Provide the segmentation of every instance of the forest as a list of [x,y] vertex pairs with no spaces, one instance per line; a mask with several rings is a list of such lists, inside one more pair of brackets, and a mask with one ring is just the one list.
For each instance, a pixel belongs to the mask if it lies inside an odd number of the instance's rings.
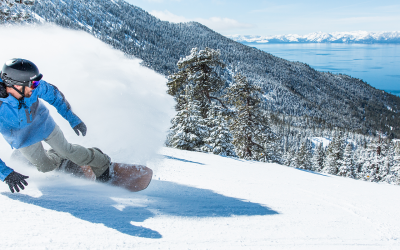
[[167,146],[185,150],[207,152],[227,157],[237,157],[242,159],[266,162],[274,162],[305,170],[324,173],[375,182],[386,182],[394,184],[400,184],[400,140],[394,140],[379,132],[377,136],[363,135],[350,130],[338,128],[322,128],[314,126],[312,122],[298,126],[291,126],[303,121],[289,116],[275,114],[264,109],[262,103],[263,92],[261,86],[252,84],[240,73],[234,73],[233,82],[225,89],[224,79],[217,73],[227,66],[220,57],[220,51],[207,48],[203,50],[193,48],[190,55],[180,60],[177,65],[179,69],[176,73],[169,75],[168,88],[168,93],[175,98],[177,114],[171,121],[172,125],[166,142]]

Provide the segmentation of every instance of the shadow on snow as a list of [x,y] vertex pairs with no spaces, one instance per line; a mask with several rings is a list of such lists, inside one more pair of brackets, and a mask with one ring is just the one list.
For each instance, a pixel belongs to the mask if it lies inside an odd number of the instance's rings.
[[328,177],[330,177],[330,176],[323,173],[310,170],[303,169],[297,168],[292,167],[294,168],[294,169],[305,172],[317,175]]
[[174,157],[165,155],[162,155],[163,157],[167,159],[176,160],[184,162],[197,164],[201,165],[205,165],[206,164],[202,163],[191,161],[184,159]]
[[[151,229],[133,225],[136,222],[141,222],[159,215],[205,218],[210,217],[217,217],[271,215],[278,214],[277,212],[263,205],[221,195],[209,190],[186,186],[170,182],[153,180],[149,188],[139,193],[133,193],[121,192],[121,195],[115,191],[111,194],[107,192],[100,192],[91,188],[87,190],[75,189],[72,185],[66,189],[58,186],[47,186],[39,188],[43,195],[37,198],[22,194],[1,193],[12,199],[26,203],[61,212],[65,212],[69,213],[77,218],[93,223],[100,223],[127,235],[154,239],[163,238],[161,234]],[[111,198],[116,196],[119,198]]]

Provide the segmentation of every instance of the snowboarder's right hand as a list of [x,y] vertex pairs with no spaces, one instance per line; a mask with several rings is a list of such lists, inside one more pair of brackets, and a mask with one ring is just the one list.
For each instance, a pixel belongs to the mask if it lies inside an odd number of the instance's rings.
[[79,136],[79,131],[81,132],[82,136],[85,136],[87,131],[87,129],[86,125],[82,122],[80,124],[76,125],[73,129],[78,136]]
[[6,182],[9,186],[11,192],[14,193],[14,190],[18,192],[21,190],[19,189],[20,187],[23,191],[24,189],[24,185],[26,186],[29,184],[24,180],[30,177],[29,176],[25,176],[14,171],[13,171],[5,178],[4,182]]

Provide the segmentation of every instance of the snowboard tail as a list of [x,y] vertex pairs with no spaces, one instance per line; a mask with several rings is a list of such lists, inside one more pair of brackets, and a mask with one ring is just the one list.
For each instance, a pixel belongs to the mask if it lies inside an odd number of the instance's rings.
[[[117,163],[111,163],[110,168],[111,179],[108,183],[114,186],[122,187],[132,192],[137,192],[146,189],[150,183],[152,178],[153,172],[150,168],[140,165],[129,164]],[[82,169],[86,178],[92,180],[96,179],[95,175],[89,166],[81,166]]]

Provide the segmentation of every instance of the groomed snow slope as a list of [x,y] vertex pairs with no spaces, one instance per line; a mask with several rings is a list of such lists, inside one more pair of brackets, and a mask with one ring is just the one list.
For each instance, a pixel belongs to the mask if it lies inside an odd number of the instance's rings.
[[164,148],[154,160],[147,164],[157,170],[149,189],[136,193],[130,193],[121,189],[77,179],[58,173],[41,174],[27,167],[19,166],[19,170],[31,175],[29,187],[21,194],[11,194],[5,185],[0,185],[0,202],[2,249],[57,249],[400,249],[400,216],[398,212],[400,205],[400,186],[371,183],[333,176],[311,173],[279,165],[245,161],[206,154]]
[[0,29],[2,36],[9,38],[0,40],[3,49],[0,62],[13,57],[29,58],[38,65],[46,80],[58,86],[64,93],[75,111],[88,125],[88,135],[84,138],[76,136],[68,124],[53,110],[50,110],[70,142],[100,147],[116,161],[145,163],[155,171],[154,179],[147,190],[137,193],[131,193],[122,189],[74,178],[58,172],[40,173],[33,168],[10,160],[11,149],[4,140],[0,138],[0,156],[10,167],[29,176],[29,186],[21,194],[11,194],[6,185],[0,183],[0,249],[207,249],[400,249],[400,186],[370,183],[333,176],[311,173],[279,165],[245,161],[206,154],[176,150],[161,147],[173,113],[173,101],[166,95],[165,78],[139,65],[139,60],[127,60],[123,55],[85,33],[65,30],[50,26],[25,28],[14,26]]

